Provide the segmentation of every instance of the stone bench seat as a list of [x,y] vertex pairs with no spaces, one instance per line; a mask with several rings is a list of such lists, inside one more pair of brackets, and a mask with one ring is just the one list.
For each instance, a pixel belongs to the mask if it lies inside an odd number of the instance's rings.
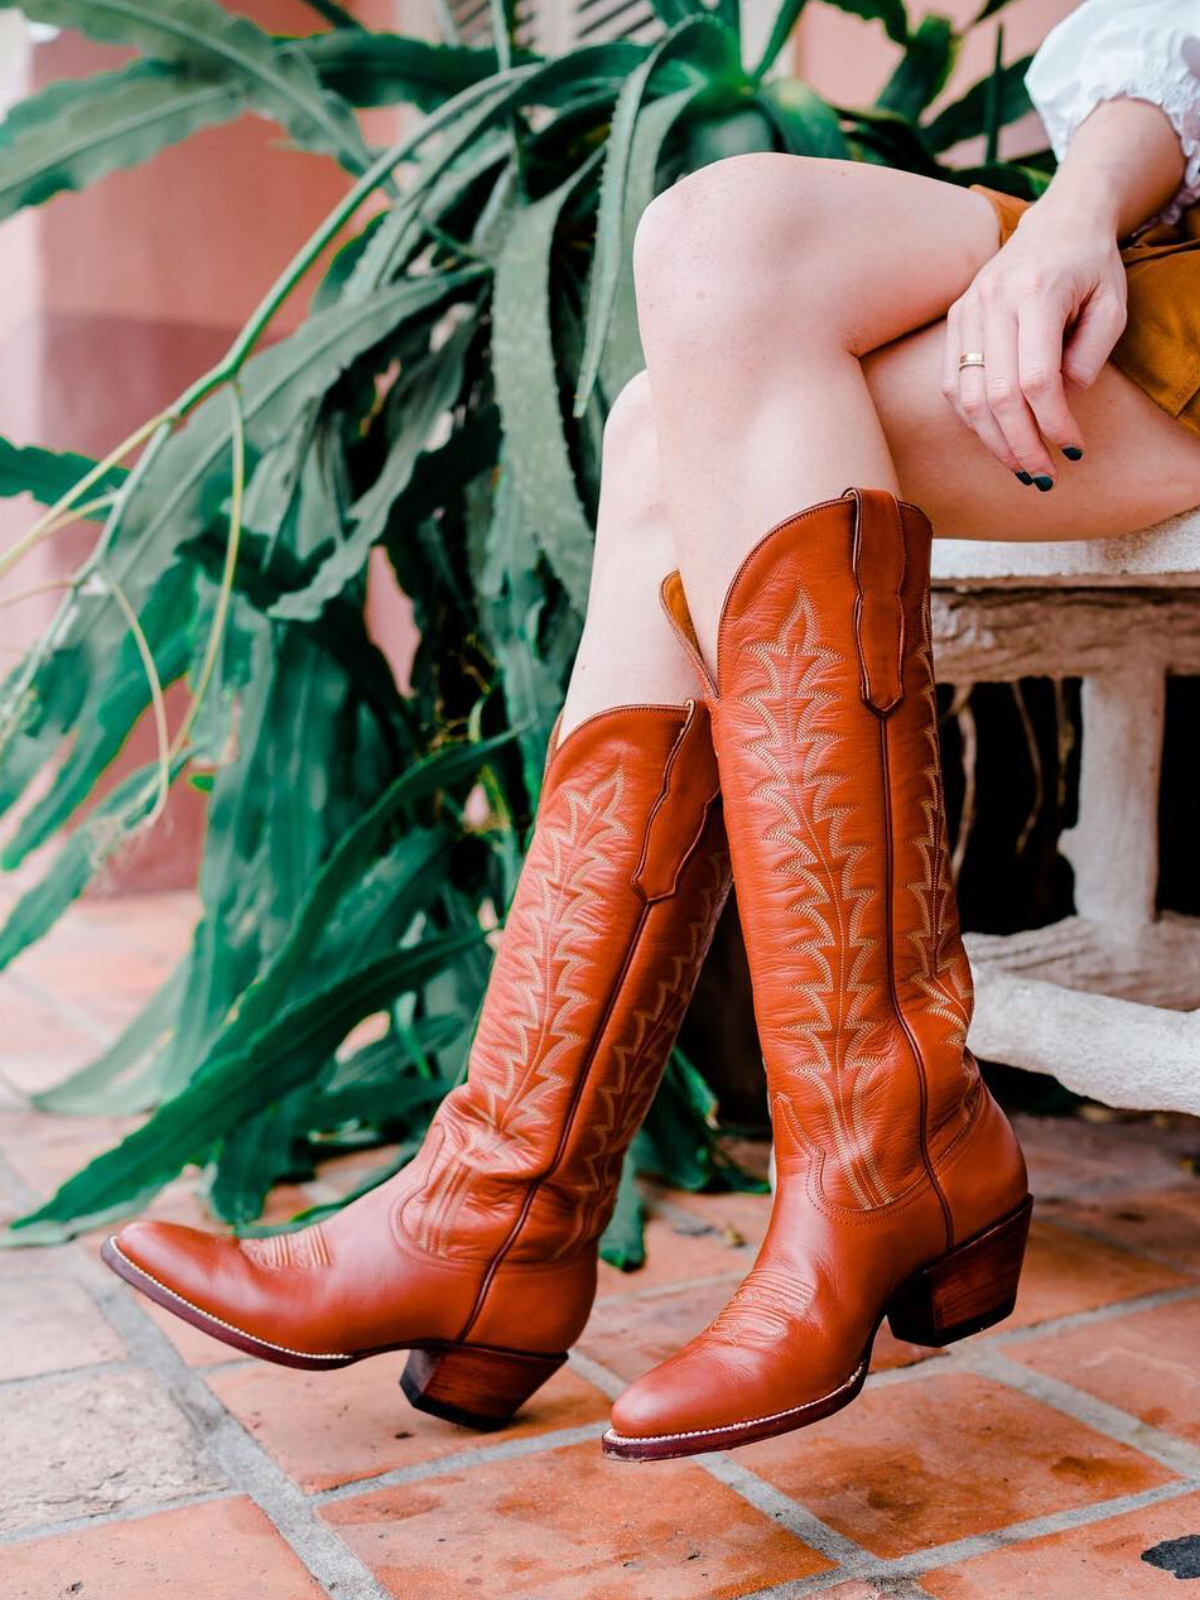
[[1059,841],[1075,872],[1075,915],[1051,926],[1006,936],[967,936],[976,977],[977,1007],[970,1044],[981,1057],[1054,1075],[1072,1089],[1115,1106],[1200,1113],[1200,919],[1158,914],[1158,811],[1167,676],[1200,674],[1200,511],[1171,519],[1153,529],[1105,541],[1024,543],[945,540],[935,542],[933,612],[939,678],[955,685],[1036,676],[1081,677],[1083,724],[1078,821]]

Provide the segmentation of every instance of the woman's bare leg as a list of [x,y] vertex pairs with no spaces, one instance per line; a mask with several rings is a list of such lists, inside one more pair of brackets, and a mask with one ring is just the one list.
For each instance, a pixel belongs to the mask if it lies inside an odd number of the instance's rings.
[[941,535],[1044,538],[1109,534],[1141,526],[1200,501],[1200,443],[1110,367],[1090,392],[1072,397],[1088,443],[1085,462],[1065,465],[1051,494],[1022,486],[958,420],[941,394],[941,318],[999,243],[994,212],[982,196],[935,181],[868,165],[775,155],[749,155],[720,162],[684,180],[655,200],[642,221],[635,254],[639,315],[653,396],[654,416],[676,547],[700,641],[711,660],[722,599],[743,556],[769,527],[806,505],[839,494],[851,484],[890,488],[923,505]]
[[657,446],[648,382],[644,372],[627,384],[611,410],[605,430],[602,480],[595,553],[586,621],[563,712],[560,738],[597,712],[622,704],[681,704],[701,691],[692,665],[668,625],[659,600],[660,582],[678,565],[661,486]]

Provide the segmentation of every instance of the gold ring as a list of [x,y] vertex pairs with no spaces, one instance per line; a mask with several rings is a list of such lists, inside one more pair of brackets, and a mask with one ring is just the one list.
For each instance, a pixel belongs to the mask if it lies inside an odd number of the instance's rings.
[[960,371],[968,367],[982,367],[986,364],[983,352],[975,351],[969,351],[963,353],[960,357],[958,365]]

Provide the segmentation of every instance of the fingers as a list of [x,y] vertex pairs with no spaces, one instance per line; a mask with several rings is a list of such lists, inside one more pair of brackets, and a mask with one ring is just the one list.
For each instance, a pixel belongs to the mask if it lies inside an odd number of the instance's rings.
[[[1016,302],[1001,287],[991,291],[986,279],[979,281],[948,311],[942,375],[942,392],[958,415],[1002,465],[1024,482],[1047,492],[1056,483],[1059,469],[1054,446],[1074,462],[1083,455],[1083,433],[1069,405],[1064,379],[1063,330],[1070,308],[1040,295],[1029,295]],[[1078,326],[1079,348],[1072,333],[1073,370],[1098,373],[1116,337],[1114,317],[1102,300],[1085,328],[1082,317]],[[983,352],[985,366],[958,367],[961,354],[972,351]]]
[[988,358],[983,342],[982,320],[975,299],[969,294],[951,307],[947,315],[947,336],[943,369],[943,393],[963,423],[975,433],[987,449],[1010,471],[1017,473],[1023,469],[992,412],[986,389],[985,367],[974,365],[960,368],[959,361],[964,352],[982,352]]
[[984,346],[987,358],[986,393],[995,420],[1017,465],[1013,469],[1024,483],[1033,482],[1043,492],[1054,486],[1056,470],[1029,399],[1024,392],[1019,327],[1011,311],[993,305],[984,312]]
[[[1020,389],[1034,417],[1043,440],[1056,446],[1074,460],[1080,459],[1083,452],[1083,432],[1068,403],[1063,377],[1063,331],[1068,311],[1034,297],[1019,312],[1017,340]],[[1056,475],[1056,467],[1047,452],[1051,472]]]
[[1068,337],[1063,355],[1062,372],[1067,380],[1085,388],[1095,382],[1125,326],[1127,315],[1126,304],[1122,294],[1100,290],[1088,300]]

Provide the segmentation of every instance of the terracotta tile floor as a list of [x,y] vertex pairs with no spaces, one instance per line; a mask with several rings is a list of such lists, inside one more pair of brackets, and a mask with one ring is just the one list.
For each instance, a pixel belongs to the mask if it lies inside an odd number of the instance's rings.
[[[597,1308],[572,1362],[505,1433],[479,1436],[412,1412],[397,1389],[398,1359],[316,1376],[247,1361],[139,1300],[98,1266],[95,1237],[55,1251],[0,1251],[0,1595],[5,1600],[302,1599],[363,1600],[786,1600],[819,1592],[845,1600],[1110,1600],[1200,1591],[1200,1183],[1186,1159],[1200,1153],[1200,1123],[1022,1121],[1039,1209],[1018,1311],[1005,1326],[939,1355],[881,1336],[867,1391],[855,1406],[808,1431],[735,1452],[638,1470],[602,1461],[597,1442],[614,1391],[705,1322],[747,1268],[768,1214],[763,1197],[650,1192],[649,1265],[638,1275],[603,1269]],[[186,945],[193,909],[187,895],[90,900],[0,985],[0,1208],[16,1215],[129,1124],[45,1117],[26,1108],[22,1095],[86,1061],[171,967]],[[272,1196],[274,1217],[344,1189],[381,1156],[334,1161],[313,1185]],[[205,1222],[188,1178],[158,1197],[155,1214]]]

